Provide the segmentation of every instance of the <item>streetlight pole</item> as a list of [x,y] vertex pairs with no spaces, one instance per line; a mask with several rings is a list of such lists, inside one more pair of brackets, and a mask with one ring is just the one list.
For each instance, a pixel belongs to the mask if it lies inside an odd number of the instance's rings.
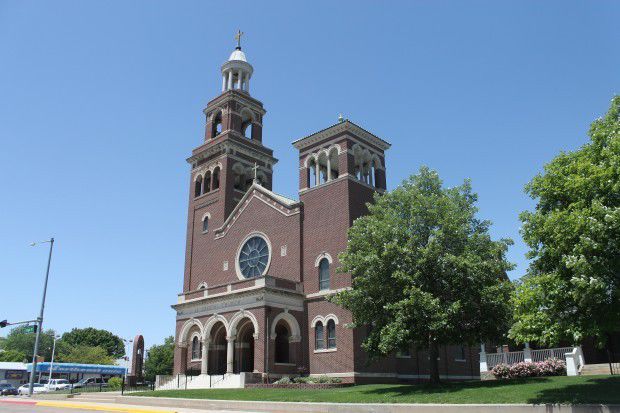
[[[127,378],[129,371],[130,363],[129,365],[130,359],[129,352],[128,354],[126,350],[125,361],[126,359],[126,365],[125,380],[127,380]],[[123,339],[125,338],[122,339],[126,345],[132,345],[130,344],[134,341],[131,339]]]
[[[45,243],[49,242],[50,246],[47,265],[46,274],[44,283],[44,287],[39,317],[37,318],[38,326],[35,341],[33,357],[32,368],[29,383],[29,396],[32,396],[33,391],[33,387],[36,369],[37,356],[39,348],[40,336],[42,328],[46,295],[49,275],[52,253],[54,242],[53,236],[49,241],[44,241],[40,243]],[[37,245],[37,243],[32,243],[31,246]]]
[[56,340],[61,336],[54,334],[53,339],[54,339],[53,343],[53,347],[52,351],[50,367],[49,376],[48,380],[50,380],[52,379],[53,369],[54,357]]

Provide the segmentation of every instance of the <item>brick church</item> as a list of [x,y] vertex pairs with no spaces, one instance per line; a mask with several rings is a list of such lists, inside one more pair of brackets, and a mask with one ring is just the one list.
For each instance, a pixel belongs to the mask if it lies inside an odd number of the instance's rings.
[[[221,68],[222,93],[209,102],[204,112],[206,123],[204,139],[187,160],[191,166],[186,251],[183,289],[173,307],[176,312],[176,331],[174,361],[174,375],[244,376],[246,381],[259,380],[267,373],[270,378],[301,374],[337,376],[346,382],[413,380],[428,377],[428,357],[425,352],[412,349],[369,364],[361,346],[366,331],[346,327],[353,320],[349,312],[326,300],[329,295],[351,286],[351,275],[338,273],[338,254],[347,246],[347,231],[354,220],[366,212],[365,204],[372,201],[373,193],[386,191],[386,171],[385,152],[390,146],[388,142],[346,119],[293,142],[299,157],[299,197],[295,200],[272,191],[274,166],[277,161],[263,132],[264,106],[249,93],[253,70],[239,44]],[[458,379],[476,378],[480,374],[476,349],[454,346],[440,350],[440,366],[443,377]]]

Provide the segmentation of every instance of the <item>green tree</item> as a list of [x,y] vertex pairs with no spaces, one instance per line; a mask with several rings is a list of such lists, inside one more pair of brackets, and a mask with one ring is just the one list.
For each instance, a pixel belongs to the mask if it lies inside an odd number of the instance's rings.
[[105,348],[96,346],[91,346],[81,344],[77,345],[63,345],[58,354],[57,358],[59,362],[90,364],[113,364],[114,360],[108,353]]
[[477,195],[473,193],[469,181],[455,188],[444,188],[437,173],[425,167],[392,192],[375,196],[374,204],[368,204],[369,214],[356,220],[349,231],[349,241],[346,251],[340,255],[341,271],[351,273],[353,278],[352,289],[338,294],[332,300],[353,312],[353,327],[367,326],[368,334],[362,345],[372,358],[384,356],[405,348],[428,348],[431,362],[431,380],[438,383],[439,375],[437,358],[440,345],[467,343],[473,345],[488,340],[499,338],[509,327],[510,312],[509,301],[511,286],[505,272],[513,267],[504,257],[511,240],[493,241],[489,234],[490,222],[477,219]]
[[164,344],[151,346],[147,353],[147,356],[144,364],[145,376],[145,380],[154,381],[156,375],[171,375],[173,371],[174,345],[174,338],[171,336],[165,339]]
[[87,328],[75,328],[70,331],[63,334],[62,337],[62,341],[70,345],[81,345],[93,347],[100,347],[106,349],[107,355],[117,359],[123,357],[125,354],[125,350],[123,341],[121,338],[106,330],[89,327]]
[[[22,362],[26,361],[26,355],[23,353],[18,351],[12,350],[3,350],[5,351],[0,351],[0,362]],[[30,361],[32,360],[27,360]]]
[[[27,360],[32,361],[36,333],[25,332],[26,326],[18,326],[11,330],[2,344],[4,350],[12,350],[24,355]],[[50,361],[52,351],[54,330],[49,329],[44,331],[40,336],[39,355],[43,357],[46,361]]]
[[589,142],[574,152],[561,153],[544,167],[544,172],[536,176],[526,187],[526,192],[538,202],[534,210],[523,212],[520,217],[523,223],[522,234],[530,249],[528,257],[532,260],[528,272],[517,289],[513,300],[515,321],[508,336],[519,342],[533,341],[546,345],[555,345],[562,340],[578,343],[585,337],[594,337],[599,346],[603,347],[610,333],[619,329],[620,321],[620,95],[612,99],[611,107],[605,116],[594,121],[589,130]]

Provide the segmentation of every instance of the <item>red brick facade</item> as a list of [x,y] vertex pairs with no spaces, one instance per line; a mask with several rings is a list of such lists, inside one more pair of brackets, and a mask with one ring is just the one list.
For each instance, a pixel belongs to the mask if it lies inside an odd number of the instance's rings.
[[[413,380],[428,377],[428,358],[425,352],[413,352],[405,357],[391,357],[369,364],[361,346],[364,332],[346,327],[352,320],[351,313],[324,299],[328,295],[351,286],[351,275],[337,273],[339,253],[346,249],[348,229],[354,220],[367,212],[366,203],[371,202],[375,193],[386,190],[385,151],[391,145],[346,119],[293,143],[299,154],[299,200],[288,199],[271,191],[273,167],[277,161],[272,150],[263,145],[262,120],[265,113],[262,103],[249,96],[249,85],[240,89],[228,88],[206,106],[205,142],[195,149],[188,161],[191,165],[186,258],[183,291],[173,308],[177,311],[174,373],[196,372],[219,374],[249,371],[277,376],[303,373],[341,376],[346,382]],[[478,375],[478,356],[474,349],[456,347],[441,349],[441,373],[451,378],[470,378]],[[317,347],[315,333],[323,326],[323,344]],[[324,276],[321,288],[321,271]]]

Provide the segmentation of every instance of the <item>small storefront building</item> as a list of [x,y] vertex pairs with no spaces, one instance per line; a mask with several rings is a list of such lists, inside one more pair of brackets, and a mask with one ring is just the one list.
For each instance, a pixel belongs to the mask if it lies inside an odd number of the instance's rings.
[[[121,377],[126,374],[127,368],[122,366],[112,365],[82,364],[76,363],[57,363],[41,362],[36,364],[36,381],[40,382],[49,378],[50,370],[52,370],[52,378],[62,379],[66,379],[73,383],[86,378],[97,377],[101,377],[107,380],[112,377]],[[29,374],[32,370],[32,363],[25,365]]]

